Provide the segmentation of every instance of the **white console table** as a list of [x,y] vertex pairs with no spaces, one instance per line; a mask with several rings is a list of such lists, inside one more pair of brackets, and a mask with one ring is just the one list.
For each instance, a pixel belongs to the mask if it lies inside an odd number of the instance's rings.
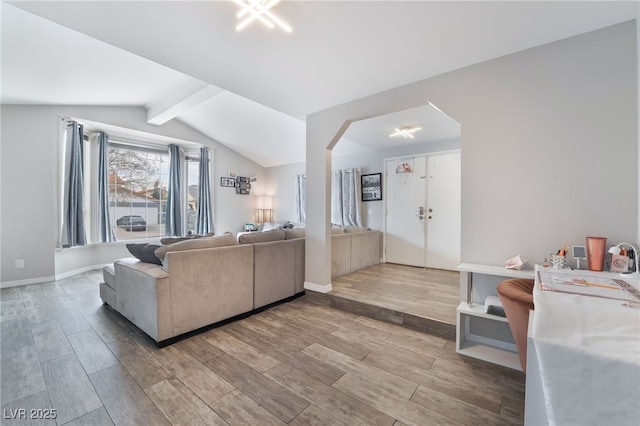
[[500,266],[493,266],[465,263],[458,265],[460,273],[460,297],[461,301],[457,309],[456,352],[468,356],[501,365],[521,371],[517,349],[506,318],[485,313],[484,303],[486,296],[497,296],[497,285],[502,281],[508,278],[521,278],[534,279],[534,270],[510,270]]

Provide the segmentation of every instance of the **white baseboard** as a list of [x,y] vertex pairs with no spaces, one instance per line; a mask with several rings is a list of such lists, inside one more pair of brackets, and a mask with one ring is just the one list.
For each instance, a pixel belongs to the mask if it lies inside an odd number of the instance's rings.
[[109,264],[110,263],[104,263],[106,264],[88,266],[73,270],[58,274],[55,275],[55,280],[61,280],[78,274],[94,270],[100,269],[100,270],[105,266]]
[[21,280],[10,281],[0,282],[0,288],[6,288],[30,285],[56,281],[60,280],[82,273],[98,269],[102,269],[104,266],[109,265],[108,264],[95,265],[89,266],[58,274],[54,276],[40,277]]
[[51,282],[55,280],[55,277],[51,276],[46,277],[42,277],[11,281],[0,282],[0,288],[6,288],[22,286],[34,284],[38,284],[47,282]]
[[309,290],[321,293],[329,293],[332,289],[332,285],[330,284],[326,285],[322,285],[305,281],[304,284],[304,288],[305,290]]

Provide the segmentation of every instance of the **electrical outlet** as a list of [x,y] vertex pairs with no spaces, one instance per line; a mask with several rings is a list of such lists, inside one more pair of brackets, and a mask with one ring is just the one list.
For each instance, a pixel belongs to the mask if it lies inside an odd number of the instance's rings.
[[15,262],[15,268],[24,268],[24,259],[16,259]]

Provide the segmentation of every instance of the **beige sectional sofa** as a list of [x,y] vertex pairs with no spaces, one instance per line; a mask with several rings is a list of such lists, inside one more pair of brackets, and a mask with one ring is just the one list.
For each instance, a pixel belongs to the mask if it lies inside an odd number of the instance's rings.
[[[103,301],[119,312],[146,333],[161,346],[172,343],[180,336],[213,324],[264,309],[275,303],[293,298],[304,293],[305,238],[302,230],[278,230],[239,236],[237,242],[234,235],[213,237],[197,242],[180,242],[155,250],[158,256],[164,255],[162,265],[148,263],[132,258],[120,259],[103,269],[104,282],[100,284],[100,295]],[[379,263],[381,237],[378,231],[333,234],[332,241],[334,277]],[[218,238],[214,247],[204,247]]]

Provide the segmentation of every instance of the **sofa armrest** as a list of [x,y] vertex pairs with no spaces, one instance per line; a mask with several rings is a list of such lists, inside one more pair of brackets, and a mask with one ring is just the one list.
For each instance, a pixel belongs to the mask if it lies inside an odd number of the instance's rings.
[[116,300],[115,309],[155,340],[159,341],[172,337],[170,316],[163,314],[170,311],[170,275],[163,270],[161,266],[142,262],[135,259],[122,259],[114,261],[116,293]]
[[253,308],[256,309],[291,296],[295,295],[296,263],[296,240],[282,240],[280,241],[266,242],[253,244],[254,252],[254,287]]

